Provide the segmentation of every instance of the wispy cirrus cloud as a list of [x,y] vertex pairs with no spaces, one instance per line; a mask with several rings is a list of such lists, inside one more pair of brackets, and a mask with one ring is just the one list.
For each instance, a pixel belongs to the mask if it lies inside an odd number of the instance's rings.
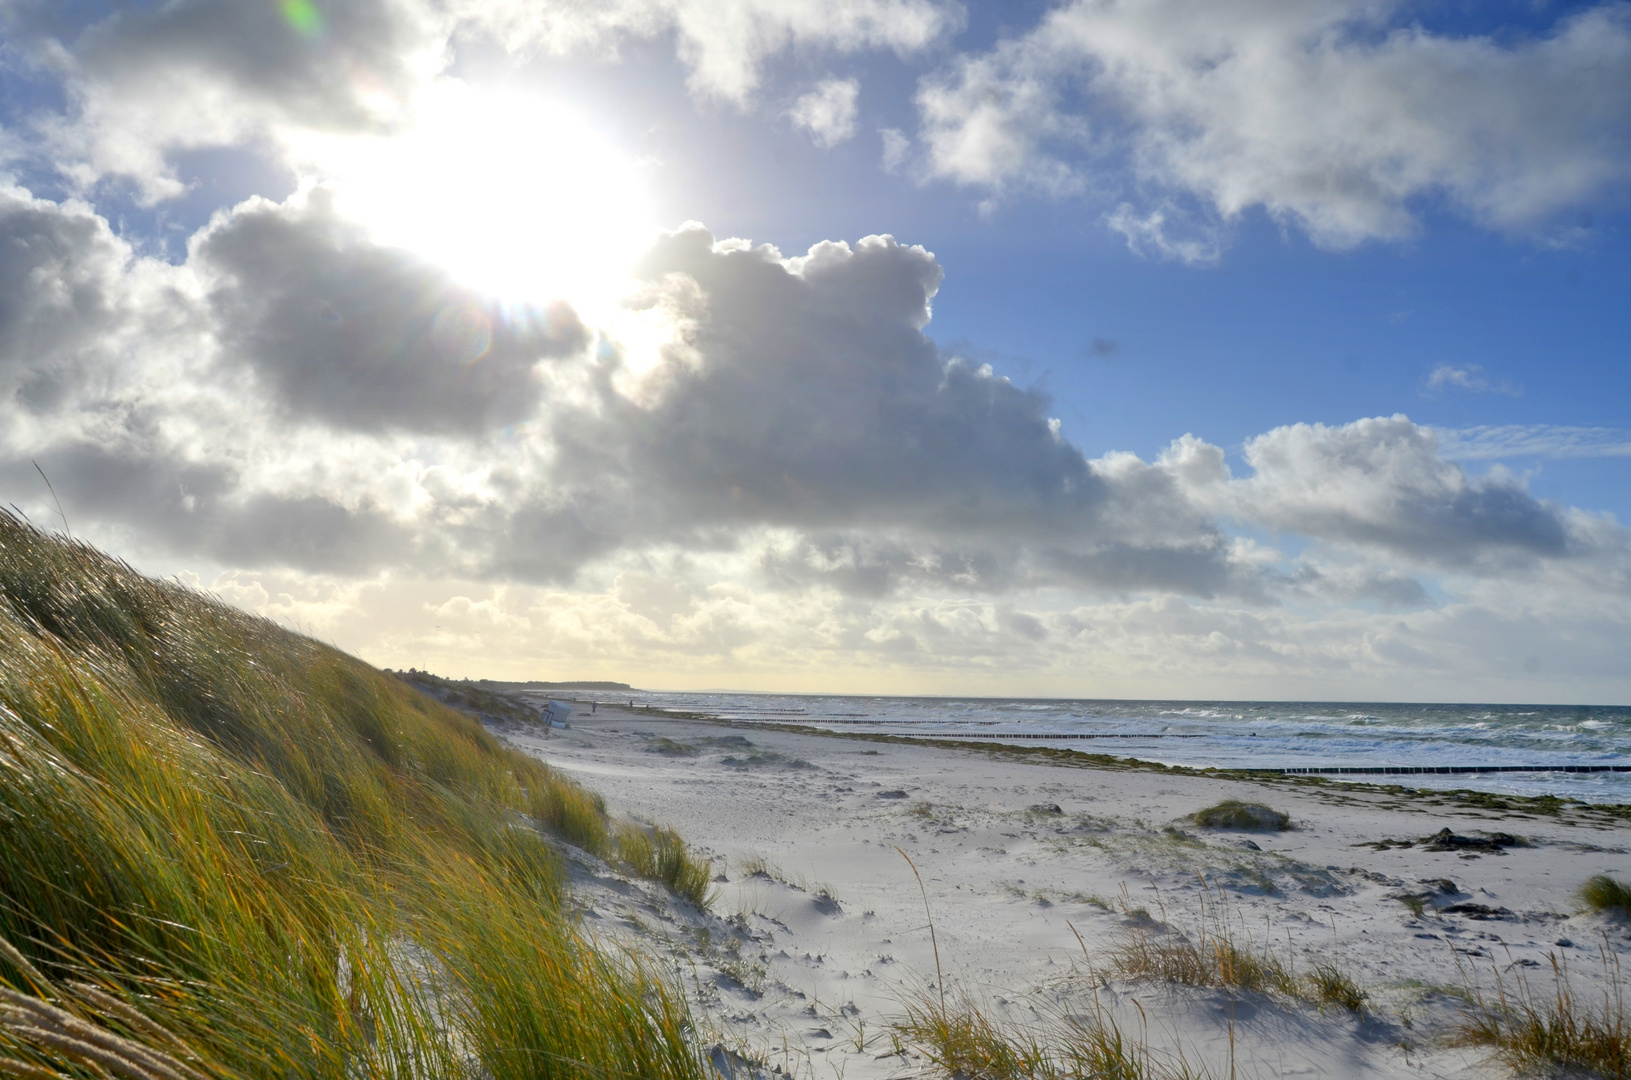
[[1496,425],[1435,429],[1443,456],[1448,460],[1473,461],[1533,457],[1557,459],[1631,457],[1631,429],[1604,427],[1531,424],[1527,425]]

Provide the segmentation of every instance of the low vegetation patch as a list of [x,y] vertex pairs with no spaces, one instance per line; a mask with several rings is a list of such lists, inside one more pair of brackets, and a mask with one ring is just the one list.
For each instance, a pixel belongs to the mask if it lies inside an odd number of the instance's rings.
[[1015,1023],[996,1019],[971,1000],[947,1006],[929,999],[908,1007],[905,1020],[896,1025],[897,1036],[912,1043],[946,1076],[984,1080],[1200,1080],[1210,1074],[1181,1058],[1155,1053],[1144,1041],[1127,1035],[1095,1002],[1091,1014],[1064,1014],[1048,1008],[1037,1022]]
[[1580,901],[1588,911],[1605,912],[1631,917],[1631,886],[1606,875],[1596,875],[1581,886],[1577,894]]
[[1363,1012],[1369,999],[1369,993],[1359,986],[1353,978],[1333,963],[1319,963],[1306,978],[1306,983],[1315,1001],[1321,1005],[1338,1005],[1356,1014]]
[[1467,979],[1468,1010],[1456,1035],[1460,1044],[1492,1047],[1517,1072],[1564,1068],[1614,1080],[1631,1077],[1631,1025],[1628,1026],[1619,961],[1606,938],[1599,956],[1606,984],[1600,999],[1579,997],[1573,986],[1567,964],[1554,954],[1551,958],[1552,987],[1537,990],[1524,975],[1506,976],[1498,966],[1492,966],[1493,988],[1487,991]]
[[1228,989],[1274,994],[1323,1006],[1335,1004],[1356,1013],[1363,1011],[1370,995],[1335,962],[1321,962],[1303,976],[1298,974],[1289,952],[1280,954],[1266,942],[1260,947],[1233,917],[1223,891],[1205,883],[1202,890],[1200,915],[1187,932],[1167,922],[1164,904],[1159,919],[1152,918],[1145,907],[1134,907],[1126,892],[1109,906],[1127,916],[1123,939],[1109,950],[1110,966],[1123,975],[1197,987]]
[[679,835],[667,827],[648,827],[626,822],[617,829],[617,853],[620,859],[639,875],[664,882],[677,894],[690,900],[700,908],[706,908],[710,903],[711,869],[708,863],[692,855]]
[[1181,933],[1163,923],[1129,922],[1126,939],[1115,947],[1110,954],[1113,967],[1124,975],[1192,986],[1296,994],[1299,987],[1288,966],[1267,949],[1255,948],[1248,939],[1237,939],[1224,925],[1202,923],[1193,934]]
[[[600,799],[538,761],[502,747],[480,724],[341,652],[171,583],[153,581],[84,545],[49,537],[0,512],[0,938],[15,948],[0,950],[0,1074],[43,1080],[56,1076],[353,1078],[358,1076],[528,1078],[553,1074],[691,1079],[707,1075],[682,1002],[666,981],[632,958],[591,948],[563,916],[563,842],[611,858],[623,850]],[[682,844],[653,838],[649,872],[684,885]]]
[[1192,815],[1193,822],[1200,827],[1208,828],[1255,831],[1282,831],[1290,827],[1290,816],[1283,812],[1275,810],[1262,803],[1246,802],[1230,799],[1199,811]]

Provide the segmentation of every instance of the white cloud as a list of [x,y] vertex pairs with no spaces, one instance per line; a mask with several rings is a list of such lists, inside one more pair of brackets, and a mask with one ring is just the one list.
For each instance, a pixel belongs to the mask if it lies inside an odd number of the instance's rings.
[[1199,504],[1252,525],[1386,555],[1410,565],[1438,567],[1499,577],[1553,563],[1575,563],[1602,571],[1604,581],[1617,580],[1631,547],[1625,530],[1605,520],[1530,495],[1519,480],[1499,469],[1475,478],[1441,455],[1435,433],[1399,414],[1332,427],[1321,424],[1291,424],[1245,441],[1244,456],[1254,475],[1239,479],[1230,476],[1217,450],[1193,439],[1179,440],[1161,459],[1183,482],[1187,493]]
[[[1122,452],[1091,459],[1061,437],[1045,396],[941,351],[925,334],[942,271],[932,253],[883,237],[823,243],[796,257],[687,226],[647,255],[641,312],[661,333],[649,357],[588,326],[550,337],[522,311],[488,311],[489,354],[475,357],[437,327],[436,313],[468,298],[442,275],[355,232],[312,195],[240,205],[196,236],[181,267],[133,256],[92,211],[11,190],[0,199],[0,233],[27,241],[0,314],[0,486],[41,522],[53,513],[30,459],[48,470],[77,532],[155,568],[194,569],[230,597],[391,663],[488,674],[542,674],[535,665],[644,681],[798,685],[815,671],[850,688],[1122,693],[1364,693],[1367,678],[1422,688],[1450,676],[1511,699],[1509,655],[1529,656],[1535,634],[1570,644],[1548,652],[1547,677],[1609,687],[1631,589],[1631,543],[1617,522],[1535,498],[1505,472],[1475,476],[1447,459],[1435,433],[1402,417],[1277,428],[1245,443],[1248,476],[1233,476],[1222,448],[1186,435],[1153,462]],[[1506,445],[1600,445],[1609,436],[1487,429],[1468,438]]]
[[[962,7],[945,0],[637,0],[588,5],[565,0],[369,0],[315,6],[315,17],[292,17],[289,5],[221,0],[190,0],[105,11],[58,11],[43,0],[18,0],[4,10],[12,60],[60,78],[67,110],[31,118],[40,137],[6,133],[11,156],[37,155],[86,191],[106,177],[129,177],[149,202],[176,197],[185,191],[171,161],[174,150],[238,145],[283,156],[288,137],[303,132],[383,132],[410,119],[423,90],[446,74],[460,42],[486,38],[516,56],[540,52],[615,55],[621,43],[673,35],[694,95],[747,107],[759,86],[764,63],[793,47],[842,55],[873,50],[919,52],[961,26]],[[841,82],[836,83],[817,137],[838,141],[848,127]]]
[[[1057,590],[986,599],[926,592],[863,600],[827,589],[772,590],[761,587],[739,557],[721,553],[682,556],[658,551],[617,560],[600,575],[567,589],[395,576],[350,581],[277,571],[233,572],[233,598],[358,650],[377,663],[485,677],[621,679],[645,686],[695,688],[725,685],[776,690],[1184,697],[1442,700],[1449,696],[1512,701],[1616,700],[1623,695],[1623,636],[1629,628],[1622,599],[1492,580],[1440,605],[1329,602],[1250,607],[1164,595],[1092,601]],[[1327,598],[1362,582],[1333,572]],[[1525,657],[1545,654],[1540,673],[1525,672]]]
[[1395,21],[1402,7],[1392,0],[1332,0],[1290,5],[1269,0],[1131,0],[1116,4],[1076,0],[1048,13],[1034,29],[925,81],[918,99],[932,174],[999,191],[1019,187],[1055,194],[1081,190],[1113,154],[1125,154],[1136,180],[1158,192],[1193,197],[1227,221],[1254,207],[1301,227],[1320,245],[1336,248],[1412,234],[1417,203],[1442,196],[1476,221],[1499,229],[1543,228],[1559,211],[1598,196],[1631,176],[1631,5],[1604,3],[1563,17],[1545,35],[1507,40],[1440,34]]
[[1521,396],[1523,390],[1503,380],[1493,381],[1488,378],[1480,365],[1472,364],[1464,366],[1439,365],[1426,378],[1426,390],[1431,393],[1450,388],[1465,390],[1476,393],[1493,393],[1515,397]]
[[816,143],[824,148],[829,148],[849,139],[854,135],[857,114],[858,80],[850,79],[825,79],[812,90],[798,98],[787,114],[795,124],[809,132]]
[[615,48],[619,40],[631,37],[652,38],[672,31],[678,39],[679,56],[691,68],[690,87],[698,94],[744,105],[759,85],[763,61],[789,47],[847,53],[881,48],[907,54],[924,48],[962,26],[962,6],[943,0],[748,0],[722,3],[711,0],[622,0],[590,5],[563,0],[464,0],[453,6],[470,23],[491,29],[510,49],[541,48],[556,52]]
[[1106,218],[1106,224],[1124,237],[1130,249],[1139,254],[1180,262],[1193,266],[1214,265],[1221,259],[1223,244],[1222,232],[1214,226],[1169,233],[1170,208],[1160,207],[1141,215],[1131,204],[1123,203]]
[[910,151],[911,145],[910,139],[900,130],[892,128],[884,128],[879,131],[881,146],[880,166],[886,173],[896,173],[905,162]]

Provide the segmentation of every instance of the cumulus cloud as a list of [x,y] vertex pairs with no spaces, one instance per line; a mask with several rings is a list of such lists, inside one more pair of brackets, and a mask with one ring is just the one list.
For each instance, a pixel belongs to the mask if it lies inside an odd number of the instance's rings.
[[[685,312],[679,337],[635,397],[606,397],[595,416],[562,417],[558,476],[592,475],[597,500],[614,474],[643,514],[665,527],[772,526],[807,531],[813,540],[777,567],[857,583],[935,578],[993,582],[1025,577],[1068,580],[1104,590],[1175,586],[1203,593],[1246,589],[1230,565],[1226,540],[1208,516],[1194,507],[1165,470],[1127,454],[1091,461],[1060,435],[1045,397],[960,358],[944,356],[923,331],[943,272],[930,253],[885,237],[817,245],[804,255],[785,259],[775,248],[716,241],[705,229],[690,228],[668,236],[647,259],[645,273]],[[858,529],[890,540],[870,548],[813,538]]]
[[[1058,195],[1081,191],[1110,155],[1125,155],[1138,181],[1156,191],[1191,197],[1227,221],[1254,207],[1302,228],[1319,244],[1336,248],[1412,234],[1417,202],[1442,196],[1475,220],[1497,228],[1523,230],[1543,226],[1558,212],[1625,182],[1631,167],[1631,5],[1605,2],[1564,16],[1542,35],[1510,39],[1446,35],[1398,22],[1403,6],[1393,0],[1336,0],[1290,5],[1264,0],[1138,0],[1115,4],[1076,0],[1046,14],[1036,27],[923,81],[918,101],[932,175],[999,192],[1025,188]],[[1151,212],[1117,212],[1127,234],[1159,249],[1160,223]]]
[[36,410],[51,410],[86,378],[87,353],[101,353],[124,318],[124,269],[132,256],[127,245],[114,236],[107,222],[82,203],[59,204],[34,198],[21,188],[0,188],[0,397]]
[[[78,523],[135,536],[146,549],[203,557],[238,566],[280,566],[352,575],[403,562],[409,553],[412,537],[371,506],[347,507],[323,496],[257,491],[244,484],[244,477],[228,465],[191,462],[146,445],[136,436],[112,447],[79,442],[58,444],[40,452],[40,460],[74,518],[86,517]],[[38,482],[29,460],[0,462],[0,479],[10,491],[26,491]]]
[[1440,456],[1435,433],[1399,414],[1332,427],[1320,424],[1290,424],[1246,441],[1243,455],[1255,473],[1247,479],[1232,479],[1218,449],[1195,440],[1179,440],[1161,460],[1182,477],[1194,497],[1217,510],[1262,527],[1389,553],[1425,563],[1464,568],[1478,564],[1567,557],[1597,546],[1577,526],[1568,509],[1533,497],[1517,479],[1499,471],[1477,478]]
[[[78,381],[30,443],[65,480],[76,510],[147,530],[157,543],[213,552],[240,540],[244,558],[312,565],[296,530],[242,526],[284,505],[286,522],[308,521],[337,568],[372,542],[382,562],[524,580],[566,580],[607,553],[669,543],[702,550],[734,547],[741,529],[786,528],[801,536],[779,570],[865,592],[917,581],[992,589],[1023,580],[1062,580],[1110,591],[1169,586],[1202,594],[1239,589],[1225,537],[1162,468],[1124,454],[1092,462],[1060,435],[1045,397],[961,358],[944,356],[924,332],[943,271],[930,253],[885,237],[818,245],[795,258],[689,227],[665,238],[645,259],[646,291],[631,302],[660,314],[668,341],[653,367],[637,371],[615,347],[587,350],[588,332],[567,309],[538,312],[482,305],[436,270],[373,242],[337,218],[319,192],[278,205],[252,200],[201,231],[168,288],[134,292],[130,280],[156,264],[127,257],[92,214],[18,197],[36,252],[44,234],[74,241],[34,276],[43,287],[15,294],[6,326],[69,329],[61,313],[101,314],[103,338],[130,337],[132,350]],[[165,320],[185,329],[152,342],[132,330]],[[859,536],[844,552],[825,536]],[[79,309],[63,305],[85,279]]]
[[452,282],[445,271],[371,242],[359,229],[337,218],[324,191],[283,206],[262,202],[241,207],[195,239],[193,257],[211,285],[209,295],[226,360],[247,362],[292,414],[361,430],[401,429],[425,432],[478,433],[531,417],[542,389],[533,369],[542,360],[569,356],[586,348],[589,335],[571,308],[559,303],[541,310],[500,306]]
[[[1631,590],[1631,546],[1617,522],[1537,499],[1502,471],[1475,476],[1447,458],[1434,432],[1400,417],[1279,428],[1247,441],[1239,477],[1218,445],[1187,435],[1152,462],[1124,452],[1091,458],[1063,437],[1045,396],[940,347],[926,334],[943,271],[931,252],[882,236],[819,244],[796,257],[687,226],[648,253],[626,315],[652,322],[659,345],[637,347],[569,315],[480,306],[444,275],[351,229],[317,193],[243,204],[200,231],[181,267],[133,256],[91,210],[12,191],[0,203],[11,287],[0,307],[9,425],[0,425],[0,486],[31,513],[49,506],[30,457],[48,470],[77,531],[129,551],[231,569],[233,595],[282,616],[342,627],[383,661],[420,663],[385,596],[418,596],[445,626],[444,656],[479,647],[484,627],[525,638],[533,656],[614,657],[795,671],[812,662],[879,679],[899,670],[1099,672],[1108,693],[1118,679],[1254,679],[1315,670],[1340,677],[1485,668],[1474,610],[1611,627]],[[49,357],[53,390],[43,393],[36,357]]]
[[855,130],[859,81],[852,79],[825,79],[813,89],[797,99],[788,114],[795,124],[808,131],[815,142],[824,148],[829,148],[851,138]]

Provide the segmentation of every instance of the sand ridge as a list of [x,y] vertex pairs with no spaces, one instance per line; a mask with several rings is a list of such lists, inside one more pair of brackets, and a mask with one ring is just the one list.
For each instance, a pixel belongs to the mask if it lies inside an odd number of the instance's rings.
[[[1610,918],[1575,914],[1574,890],[1593,873],[1631,873],[1628,830],[1370,793],[1126,770],[1084,769],[964,749],[885,743],[601,708],[574,714],[570,730],[496,729],[509,740],[604,793],[611,811],[676,828],[698,852],[715,859],[717,896],[712,915],[685,909],[600,867],[579,867],[588,930],[670,958],[720,1049],[715,1059],[727,1072],[852,1077],[922,1076],[926,1063],[889,1034],[905,1003],[938,993],[935,944],[946,988],[1021,1024],[1041,1009],[1082,1009],[1094,994],[1126,1029],[1219,1075],[1229,1075],[1231,1033],[1237,1076],[1502,1076],[1487,1052],[1440,1046],[1467,977],[1549,971],[1549,954],[1564,956],[1582,986],[1596,978],[1596,949],[1631,950],[1631,934]],[[1256,994],[1177,987],[1116,976],[1107,957],[1138,921],[1192,933],[1203,912],[1222,913],[1236,935],[1303,968],[1335,961],[1373,994],[1369,1016]],[[1277,833],[1200,829],[1188,816],[1227,797],[1263,801],[1292,816],[1294,829]],[[1445,828],[1471,846],[1422,843]]]

